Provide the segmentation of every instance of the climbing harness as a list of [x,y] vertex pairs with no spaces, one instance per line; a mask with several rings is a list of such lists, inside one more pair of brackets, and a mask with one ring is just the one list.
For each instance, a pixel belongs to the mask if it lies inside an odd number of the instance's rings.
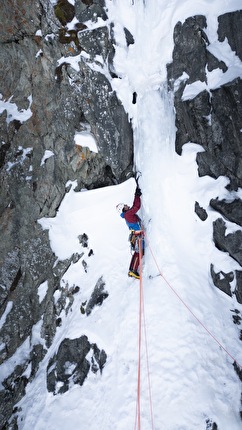
[[129,239],[131,250],[132,251],[139,253],[139,239],[141,239],[141,249],[145,249],[144,248],[143,240],[144,236],[143,230],[131,230],[129,235]]
[[129,235],[129,239],[131,251],[135,251],[137,246],[137,238],[135,234],[135,231],[133,230],[132,229]]

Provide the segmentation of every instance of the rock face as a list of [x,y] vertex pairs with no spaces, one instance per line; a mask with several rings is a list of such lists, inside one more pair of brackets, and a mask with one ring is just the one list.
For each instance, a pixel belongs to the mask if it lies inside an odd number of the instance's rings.
[[[42,217],[54,217],[63,198],[69,189],[68,181],[77,181],[76,191],[82,188],[92,189],[121,182],[132,174],[133,150],[132,130],[126,113],[111,86],[108,77],[114,75],[112,60],[114,56],[112,26],[108,27],[104,0],[75,0],[75,7],[67,0],[57,0],[54,7],[50,0],[6,0],[1,3],[0,28],[1,59],[0,66],[1,95],[0,100],[0,263],[0,316],[1,322],[0,345],[0,364],[8,363],[8,375],[1,381],[0,400],[0,428],[17,428],[15,406],[25,394],[26,385],[33,380],[62,320],[62,312],[68,313],[80,287],[60,284],[63,275],[71,264],[80,260],[85,271],[93,252],[88,247],[88,236],[84,233],[79,236],[81,252],[64,261],[57,261],[50,247],[48,236],[36,221]],[[231,193],[241,187],[242,178],[241,149],[242,109],[241,104],[242,88],[240,78],[211,91],[204,91],[191,100],[181,98],[186,86],[199,80],[206,83],[206,70],[211,71],[218,68],[225,72],[228,67],[209,52],[205,16],[196,16],[176,25],[174,34],[175,46],[172,64],[168,66],[168,78],[171,87],[176,86],[175,98],[177,135],[176,144],[177,153],[181,153],[183,144],[190,141],[200,144],[204,150],[197,155],[199,175],[223,176],[229,177],[228,189]],[[95,344],[91,344],[86,336],[74,339],[63,339],[55,355],[50,359],[46,376],[48,390],[56,395],[67,391],[72,384],[82,384],[89,371],[101,373],[106,361],[106,353]],[[226,220],[241,226],[241,202],[231,194],[231,199],[220,201],[215,195],[210,204],[218,213],[218,218],[214,224],[214,242],[219,249],[241,264],[241,231],[226,234]],[[241,11],[219,17],[218,37],[221,42],[227,38],[232,49],[241,60]],[[234,293],[238,301],[242,304],[242,271],[225,273],[222,269],[217,273],[211,264],[211,276],[216,286],[230,295]],[[103,278],[94,280],[93,291],[88,301],[82,305],[81,311],[87,318],[95,306],[100,306],[108,296]],[[96,141],[98,153],[75,143],[75,134],[83,132],[90,133]],[[207,219],[207,212],[198,202],[194,202],[196,212],[202,221]],[[89,30],[86,25],[87,21],[97,22],[100,17],[103,26]],[[21,362],[6,361],[12,358],[16,351],[20,351]],[[132,35],[125,29],[127,45],[134,43]],[[216,428],[216,424],[208,422],[208,428]],[[237,284],[233,292],[231,286],[235,279]],[[76,16],[76,23],[67,27]],[[187,78],[180,79],[185,71]],[[132,101],[136,103],[136,92]]]
[[[242,266],[241,251],[242,247],[241,224],[241,200],[237,198],[235,193],[242,185],[242,81],[239,77],[215,89],[205,89],[193,97],[188,97],[186,92],[188,87],[198,82],[206,88],[208,81],[208,73],[219,69],[225,74],[228,68],[226,64],[215,57],[209,50],[210,43],[206,33],[207,24],[205,16],[195,16],[187,19],[182,25],[179,21],[174,30],[174,41],[173,62],[167,66],[169,84],[175,91],[176,125],[177,129],[176,140],[176,152],[181,155],[183,145],[189,142],[198,143],[204,150],[197,153],[198,172],[200,176],[208,175],[214,178],[224,176],[228,178],[228,199],[219,201],[218,195],[211,199],[210,206],[218,212],[218,218],[213,225],[215,246],[220,250],[227,253]],[[241,60],[241,34],[237,29],[242,25],[242,11],[220,15],[218,22],[218,41],[223,42],[226,37],[232,50]],[[241,304],[241,271],[237,270],[231,273],[225,273],[221,267],[221,272],[215,273],[213,265],[211,265],[211,276],[216,286],[231,295],[235,294]],[[200,207],[199,202],[195,202],[195,212],[204,222],[207,217],[205,209]],[[228,222],[234,224],[233,233],[227,233]],[[231,290],[231,283],[235,279],[236,285],[234,291]]]
[[[112,67],[109,56],[113,49],[106,24],[105,0],[76,0],[75,7],[66,0],[58,0],[53,8],[51,0],[7,0],[1,4],[0,27],[1,61],[0,66],[1,95],[0,100],[0,239],[0,316],[2,325],[0,337],[1,350],[0,363],[6,362],[28,340],[30,345],[29,351],[23,363],[12,368],[8,378],[2,381],[3,389],[0,393],[0,425],[2,429],[12,413],[14,405],[24,394],[26,385],[34,376],[61,322],[60,314],[75,298],[76,288],[60,288],[60,280],[71,263],[83,258],[83,254],[73,256],[66,261],[58,262],[51,250],[48,237],[37,222],[40,217],[54,217],[67,190],[67,181],[77,180],[76,190],[83,188],[90,189],[115,184],[132,175],[133,145],[132,129],[127,116],[108,80],[109,71]],[[75,135],[82,132],[90,133],[96,141],[98,152],[93,152],[87,147],[75,143]],[[104,26],[91,30],[87,29],[84,21],[96,21],[100,16]],[[70,347],[79,351],[87,344],[82,339]],[[33,330],[38,331],[42,344],[34,343]],[[46,284],[45,296],[41,301],[37,291]],[[31,375],[28,379],[24,373],[31,362]],[[77,21],[70,30],[67,26],[75,16]],[[58,290],[61,296],[57,303],[54,299],[54,293]],[[90,346],[95,357],[99,347]]]
[[[176,114],[176,150],[178,154],[182,153],[183,145],[190,142],[199,144],[203,150],[198,152],[196,158],[199,176],[208,175],[215,179],[222,175],[228,178],[227,191],[228,198],[221,200],[215,195],[210,202],[210,209],[217,211],[218,217],[213,224],[213,238],[215,246],[222,252],[226,252],[231,259],[231,268],[234,261],[238,263],[238,267],[242,267],[242,235],[241,228],[242,204],[236,193],[242,186],[242,81],[239,77],[216,88],[208,88],[208,74],[216,70],[221,73],[226,74],[228,66],[213,55],[209,49],[210,42],[206,33],[207,24],[205,16],[196,16],[187,18],[183,24],[178,22],[174,30],[174,41],[173,62],[167,66],[169,84],[175,95],[174,99]],[[220,16],[218,20],[218,43],[227,40],[233,53],[242,59],[242,37],[240,29],[242,24],[242,10]],[[232,270],[228,272],[221,267],[219,271],[211,262],[210,270],[212,280],[215,286],[228,295],[236,298],[237,302],[242,303],[242,270]],[[195,211],[199,218],[205,222],[208,216],[207,211],[198,202],[194,202]],[[241,318],[238,311],[235,307],[233,318],[234,324],[241,324]],[[217,429],[217,424],[207,420],[207,428]],[[195,88],[197,84],[204,89],[196,94]],[[241,380],[241,372],[234,362],[235,369]],[[195,95],[191,97],[188,92],[192,87]]]
[[95,306],[101,306],[104,300],[108,297],[108,293],[105,289],[105,283],[103,279],[103,277],[100,277],[97,282],[89,300],[82,303],[80,310],[82,314],[86,314],[88,316],[90,315]]
[[[86,336],[75,339],[66,339],[61,343],[56,355],[50,359],[47,370],[47,389],[54,394],[61,394],[67,391],[72,383],[82,385],[89,372],[90,368],[93,373],[101,372],[106,362],[106,354],[104,350],[100,351],[96,344],[90,344]],[[86,358],[88,354],[90,358]],[[90,351],[91,353],[91,360],[90,357]]]

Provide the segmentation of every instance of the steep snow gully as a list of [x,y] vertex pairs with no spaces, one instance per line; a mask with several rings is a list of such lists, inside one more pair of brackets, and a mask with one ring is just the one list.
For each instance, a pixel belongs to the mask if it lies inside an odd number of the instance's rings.
[[[240,405],[241,386],[233,367],[233,361],[206,332],[169,287],[168,282],[186,304],[238,362],[242,363],[241,343],[237,326],[232,324],[231,311],[235,306],[233,299],[214,288],[209,272],[211,261],[216,267],[229,265],[227,254],[217,251],[212,241],[212,223],[216,216],[208,207],[211,197],[217,196],[221,198],[226,195],[227,178],[221,177],[216,180],[209,177],[199,178],[195,158],[201,147],[191,142],[185,145],[181,157],[175,153],[175,118],[172,96],[166,88],[166,65],[171,59],[173,44],[172,38],[174,26],[177,22],[195,14],[206,14],[210,35],[216,35],[217,15],[240,8],[239,1],[148,0],[106,0],[110,22],[114,23],[116,46],[114,65],[118,77],[110,80],[133,123],[135,146],[135,167],[141,172],[142,204],[141,216],[145,226],[147,241],[143,271],[143,287],[154,423],[155,430],[204,430],[208,429],[241,430]],[[62,203],[55,218],[39,220],[43,228],[48,230],[53,250],[59,259],[66,258],[79,250],[78,234],[86,233],[94,253],[85,272],[80,261],[70,266],[62,281],[80,287],[80,292],[57,332],[55,340],[43,362],[35,379],[27,388],[27,394],[20,403],[22,416],[19,422],[19,429],[50,430],[80,429],[85,430],[124,430],[134,428],[136,411],[139,299],[139,281],[127,278],[129,259],[128,230],[115,211],[117,202],[132,203],[135,181],[130,179],[123,184],[93,191],[73,192],[74,184]],[[83,334],[87,335],[90,342],[95,342],[106,351],[108,358],[102,375],[90,373],[83,386],[73,385],[67,393],[54,396],[46,390],[45,374],[48,361],[65,337],[74,338]],[[152,428],[150,412],[145,351],[143,344],[141,358],[141,429],[147,430]],[[109,297],[88,316],[80,314],[80,305],[89,297],[95,283],[100,276],[104,278]],[[203,223],[194,212],[195,201],[200,201],[208,212],[208,219]],[[127,47],[123,27],[126,27],[134,37],[135,43]],[[137,102],[132,104],[133,92],[137,92]],[[164,277],[159,276],[154,256]]]

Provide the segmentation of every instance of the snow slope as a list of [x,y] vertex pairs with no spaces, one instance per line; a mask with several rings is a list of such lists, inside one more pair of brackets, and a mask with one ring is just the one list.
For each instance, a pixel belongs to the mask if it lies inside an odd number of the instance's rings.
[[[134,125],[136,168],[142,173],[140,184],[143,193],[141,214],[146,230],[147,243],[144,261],[143,287],[154,426],[155,430],[205,430],[210,420],[216,422],[219,430],[241,430],[240,409],[241,385],[232,365],[233,359],[225,352],[224,348],[242,364],[241,344],[238,327],[232,323],[232,308],[242,309],[234,300],[213,287],[209,274],[210,263],[214,263],[216,269],[239,269],[239,265],[214,247],[212,240],[212,223],[217,215],[207,207],[211,198],[226,196],[227,179],[198,178],[195,156],[203,148],[193,143],[186,144],[181,157],[174,152],[175,122],[172,100],[166,89],[166,64],[171,60],[173,45],[172,35],[175,23],[195,14],[205,14],[208,21],[207,31],[215,54],[222,56],[225,48],[216,39],[217,15],[242,8],[240,0],[167,0],[106,0],[109,18],[114,24],[115,38],[117,42],[115,65],[118,75],[123,79],[113,79],[111,83],[122,101]],[[64,259],[82,250],[77,236],[86,232],[89,238],[89,250],[93,249],[94,255],[86,259],[88,265],[86,273],[81,261],[71,266],[61,282],[79,286],[80,290],[68,315],[62,315],[63,321],[33,383],[27,385],[27,394],[19,404],[22,409],[19,430],[80,430],[125,430],[134,428],[136,411],[138,349],[139,281],[127,277],[130,256],[127,227],[116,211],[117,202],[132,203],[135,181],[131,179],[120,185],[90,191],[74,192],[75,182],[64,199],[55,218],[40,220],[42,227],[48,229],[52,248],[58,259]],[[84,334],[107,352],[108,359],[102,375],[90,373],[82,388],[75,385],[66,394],[54,396],[46,391],[46,366],[63,339],[78,337]],[[147,430],[152,428],[144,342],[142,343],[141,396],[141,429]],[[81,314],[80,306],[90,295],[100,275],[105,281],[109,297],[87,317]],[[241,61],[230,51],[227,56],[231,72],[226,75],[228,82],[235,73],[241,74]],[[208,211],[208,219],[203,223],[194,212],[195,200]],[[129,29],[135,39],[135,44],[127,47],[124,39],[123,26]],[[192,97],[200,90],[190,88],[187,97]],[[132,105],[132,95],[135,90],[138,96],[136,105]],[[220,84],[219,75],[213,82],[213,88]],[[196,318],[211,332],[215,339],[202,327]],[[240,189],[237,196],[242,196]]]

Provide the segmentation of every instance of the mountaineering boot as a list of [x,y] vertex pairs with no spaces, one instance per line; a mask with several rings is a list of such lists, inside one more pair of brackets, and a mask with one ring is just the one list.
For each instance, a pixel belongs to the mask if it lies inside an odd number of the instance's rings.
[[129,269],[128,275],[129,277],[133,277],[137,279],[140,279],[140,274],[139,276],[138,272],[130,270]]

